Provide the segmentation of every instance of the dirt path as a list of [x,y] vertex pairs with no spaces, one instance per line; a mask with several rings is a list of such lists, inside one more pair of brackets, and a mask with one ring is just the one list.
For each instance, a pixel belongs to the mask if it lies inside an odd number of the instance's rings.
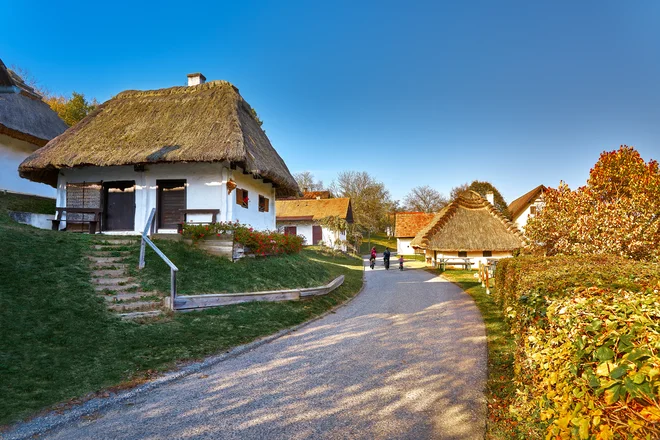
[[365,291],[346,307],[293,333],[208,369],[156,389],[122,405],[48,434],[45,438],[84,439],[309,439],[482,439],[484,434],[486,408],[483,392],[486,379],[486,341],[483,323],[476,307],[468,296],[456,286],[420,270],[384,270],[381,262],[374,271],[367,268]]

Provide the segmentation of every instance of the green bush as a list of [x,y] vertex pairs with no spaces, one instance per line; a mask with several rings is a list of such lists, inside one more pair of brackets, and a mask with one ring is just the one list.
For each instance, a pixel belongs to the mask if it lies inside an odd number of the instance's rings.
[[518,396],[510,409],[512,417],[521,422],[538,421],[535,427],[549,438],[607,439],[612,438],[660,438],[660,355],[660,266],[610,256],[562,257],[545,258],[533,257],[516,258],[503,261],[497,270],[495,297],[502,307],[517,341],[514,370]]

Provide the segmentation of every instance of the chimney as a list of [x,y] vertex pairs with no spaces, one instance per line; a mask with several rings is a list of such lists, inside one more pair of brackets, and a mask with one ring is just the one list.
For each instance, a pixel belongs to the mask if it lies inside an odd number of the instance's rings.
[[488,202],[492,205],[494,205],[494,194],[492,191],[488,191],[486,194],[486,198]]
[[188,79],[188,86],[194,86],[205,83],[206,79],[204,75],[200,73],[192,73],[187,75]]

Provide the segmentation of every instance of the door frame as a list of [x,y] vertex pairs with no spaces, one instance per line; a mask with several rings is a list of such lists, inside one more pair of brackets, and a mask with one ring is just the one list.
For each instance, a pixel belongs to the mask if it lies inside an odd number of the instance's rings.
[[183,183],[184,188],[183,205],[183,209],[187,209],[187,179],[183,178],[184,179],[156,179],[156,186],[157,187],[156,194],[156,199],[155,228],[157,232],[160,229],[164,229],[169,230],[173,228],[163,228],[161,224],[162,222],[161,214],[162,210],[161,208],[162,196],[161,196],[163,187],[162,186],[163,183],[175,182],[176,183]]
[[[104,232],[116,232],[135,231],[135,215],[137,210],[136,203],[136,190],[137,186],[135,180],[116,180],[112,181],[102,181],[101,204],[103,211],[101,217],[101,225],[100,230]],[[133,195],[133,212],[132,221],[133,227],[130,229],[114,229],[110,230],[107,228],[108,202],[108,189],[114,187],[113,185],[121,184],[132,184],[134,189],[132,193]]]

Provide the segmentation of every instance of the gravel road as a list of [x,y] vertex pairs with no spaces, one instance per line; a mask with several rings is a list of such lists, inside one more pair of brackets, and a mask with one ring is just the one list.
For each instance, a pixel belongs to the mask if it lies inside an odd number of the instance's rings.
[[295,332],[198,373],[155,389],[123,404],[47,434],[42,438],[65,439],[424,439],[480,439],[484,437],[486,410],[484,394],[487,352],[484,326],[478,310],[469,297],[456,286],[421,270],[384,270],[380,261],[375,271],[367,267],[365,291],[349,305]]

